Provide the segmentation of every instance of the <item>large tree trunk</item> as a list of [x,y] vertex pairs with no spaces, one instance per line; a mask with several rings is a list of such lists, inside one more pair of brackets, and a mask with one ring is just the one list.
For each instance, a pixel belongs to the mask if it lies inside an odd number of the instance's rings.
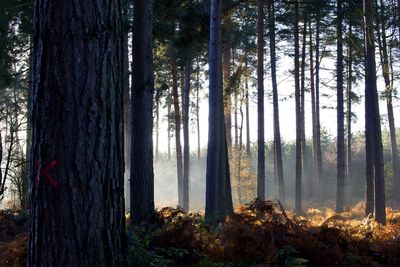
[[209,61],[209,122],[208,145],[207,161],[206,180],[206,200],[205,217],[208,222],[213,223],[223,221],[227,215],[233,212],[228,154],[228,149],[225,130],[224,119],[223,89],[222,78],[221,47],[221,32],[222,10],[222,0],[212,0],[211,3]]
[[257,177],[257,197],[262,200],[266,199],[265,198],[265,152],[264,129],[264,64],[264,51],[263,53],[264,45],[264,20],[263,1],[261,0],[257,0],[257,14],[258,18],[257,27],[258,31],[257,36],[257,82],[258,89],[257,91],[258,97],[258,103],[257,107],[258,119],[258,154]]
[[371,141],[371,149],[373,161],[374,182],[375,190],[375,206],[374,208],[376,221],[383,224],[386,224],[385,202],[384,174],[383,151],[380,120],[377,89],[376,78],[375,49],[374,42],[373,11],[372,4],[371,0],[364,0],[365,37],[366,57],[365,68],[366,72],[365,77],[365,81],[366,129],[367,133],[369,130],[370,137],[365,142]]
[[59,2],[45,0],[36,2],[35,15],[35,31],[33,63],[32,141],[30,175],[31,197],[30,209],[31,217],[28,261],[28,266],[124,266],[124,251],[125,219],[124,215],[123,116],[123,39],[120,2],[107,0],[95,3],[91,1],[83,0],[77,5],[71,1]]
[[344,80],[343,77],[343,72],[344,68],[343,63],[343,40],[342,36],[343,28],[343,20],[342,1],[338,0],[336,14],[337,12],[337,23],[336,27],[337,33],[337,62],[336,66],[337,82],[337,145],[337,183],[336,206],[336,212],[342,212],[345,204],[344,202],[345,188],[345,151],[344,134],[345,136],[344,127],[344,108],[343,85]]
[[272,0],[268,0],[267,4],[268,10],[268,20],[270,36],[270,40],[269,44],[270,48],[271,72],[272,83],[273,97],[273,107],[274,129],[274,145],[275,159],[276,173],[278,184],[278,198],[283,204],[285,203],[284,182],[283,166],[282,157],[282,149],[280,129],[279,110],[279,106],[278,102],[279,100],[277,80],[276,73],[276,51],[275,47],[276,43],[275,38],[275,20],[274,3]]
[[181,138],[181,120],[179,104],[178,85],[177,68],[176,59],[172,58],[171,62],[172,80],[173,86],[172,84],[173,103],[174,107],[175,131],[176,155],[177,165],[177,171],[178,193],[178,205],[183,208],[183,164]]
[[295,78],[295,95],[296,127],[296,162],[295,195],[295,211],[298,215],[302,213],[302,163],[301,156],[302,158],[301,145],[301,124],[302,126],[301,117],[300,89],[299,69],[300,65],[299,58],[299,5],[298,0],[295,0],[294,17],[294,23],[295,55],[294,62],[295,70],[294,68]]
[[149,219],[154,211],[154,183],[153,160],[153,142],[152,138],[153,124],[153,105],[154,83],[152,61],[152,1],[143,2],[138,0],[134,2],[134,16],[133,49],[132,53],[133,57],[132,72],[132,112],[131,167],[131,213],[132,223],[138,224]]
[[[378,35],[379,40],[381,60],[382,70],[382,74],[384,79],[385,85],[385,90],[386,100],[388,115],[389,128],[391,144],[391,150],[392,168],[394,176],[395,190],[395,197],[397,201],[400,201],[400,163],[398,154],[396,132],[394,116],[393,105],[393,89],[392,82],[390,78],[390,68],[388,50],[386,32],[386,21],[384,11],[385,7],[384,2],[380,0],[380,36]],[[379,29],[378,32],[379,35]]]
[[189,183],[190,161],[189,136],[189,108],[190,104],[189,100],[190,92],[191,70],[191,61],[188,59],[185,65],[184,76],[183,99],[182,107],[183,127],[184,146],[183,165],[184,163],[183,170],[183,200],[182,207],[184,211],[189,211]]

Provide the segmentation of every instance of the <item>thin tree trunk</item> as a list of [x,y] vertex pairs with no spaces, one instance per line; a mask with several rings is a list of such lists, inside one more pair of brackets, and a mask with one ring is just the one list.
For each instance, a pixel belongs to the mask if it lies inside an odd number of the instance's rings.
[[366,72],[365,78],[366,112],[366,131],[370,131],[370,136],[369,140],[372,144],[373,161],[374,173],[375,197],[374,205],[375,218],[378,223],[386,224],[385,201],[384,172],[382,139],[377,90],[376,77],[375,50],[374,41],[373,12],[372,4],[371,0],[364,0],[364,7],[365,29],[366,36],[365,40],[366,54],[366,64],[365,68]]
[[131,118],[131,102],[129,82],[129,64],[128,33],[128,29],[125,29],[124,36],[123,49],[124,79],[124,93],[123,97],[124,109],[124,160],[125,164],[124,175],[124,182],[125,204],[125,210],[130,210],[130,178],[131,140],[132,129]]
[[175,126],[175,139],[176,149],[177,171],[178,193],[178,205],[183,208],[183,168],[182,153],[181,136],[180,138],[181,130],[181,120],[179,104],[178,86],[177,67],[176,60],[174,57],[171,61],[172,75],[172,84],[173,82],[172,90],[173,98]]
[[301,101],[300,99],[301,105],[300,103],[301,109],[301,143],[302,165],[303,177],[304,181],[303,182],[305,186],[304,195],[308,197],[310,196],[309,187],[309,177],[306,172],[307,172],[307,168],[308,164],[307,159],[306,143],[305,128],[305,86],[306,54],[307,27],[307,17],[304,17],[304,22],[302,36],[302,41],[301,64],[301,68],[300,89],[300,93]]
[[312,124],[312,132],[313,154],[313,171],[311,180],[310,185],[311,187],[309,191],[312,197],[318,196],[316,191],[317,187],[315,183],[317,175],[318,170],[317,163],[316,159],[317,159],[316,151],[317,144],[316,121],[316,101],[315,82],[314,59],[314,50],[312,25],[312,21],[310,19],[309,24],[309,45],[310,67],[310,80],[311,102]]
[[200,160],[201,154],[200,135],[200,123],[199,104],[200,100],[199,96],[200,86],[200,80],[199,76],[200,72],[199,61],[197,63],[196,83],[197,90],[196,91],[196,116],[197,134],[197,154],[198,160]]
[[344,208],[345,182],[345,147],[344,138],[345,134],[344,129],[344,108],[343,85],[344,80],[343,77],[343,72],[344,68],[343,63],[343,40],[342,36],[343,32],[343,21],[342,0],[337,0],[337,23],[336,27],[337,33],[337,62],[336,66],[337,84],[337,183],[336,206],[336,212],[342,212]]
[[168,124],[167,133],[167,147],[168,161],[172,160],[171,159],[171,121],[172,114],[171,113],[171,97],[172,99],[171,95],[172,93],[170,89],[168,89],[167,107],[167,120]]
[[380,0],[380,20],[381,32],[379,36],[379,29],[378,31],[378,35],[381,54],[382,74],[384,79],[385,85],[385,90],[386,100],[388,115],[389,128],[391,144],[391,150],[392,168],[394,176],[395,190],[395,197],[397,201],[400,201],[400,163],[398,154],[395,123],[392,99],[393,99],[393,90],[392,83],[390,77],[390,72],[389,57],[387,49],[387,39],[385,29],[386,22],[384,12],[385,7],[384,2]]
[[353,46],[351,42],[352,34],[352,23],[350,18],[349,26],[348,51],[348,67],[347,65],[348,70],[347,93],[347,174],[346,176],[347,182],[345,200],[347,200],[348,204],[350,203],[350,198],[351,194],[350,190],[352,187],[353,172],[352,161],[352,103],[352,92],[353,70]]
[[232,46],[231,42],[232,20],[230,15],[226,15],[226,20],[224,24],[226,28],[226,32],[224,48],[223,71],[224,96],[224,109],[225,123],[226,133],[228,148],[229,154],[232,147],[232,116],[231,112],[232,106],[231,93],[230,82],[231,70],[230,72],[231,66],[231,54]]
[[182,110],[183,124],[184,149],[183,164],[184,164],[183,169],[183,203],[182,207],[185,212],[189,211],[189,191],[190,157],[189,134],[189,113],[190,97],[189,99],[190,93],[191,71],[191,61],[187,60],[184,71],[184,81]]
[[[246,105],[245,109],[246,115],[246,153],[250,162],[251,156],[251,152],[250,133],[250,121],[249,102],[249,92],[248,79],[246,75],[245,82],[246,100]],[[246,71],[248,67],[247,65],[247,57],[245,63],[246,67]]]
[[160,101],[159,92],[156,93],[155,102],[156,100],[155,115],[155,136],[156,134],[155,143],[155,163],[157,163],[159,159],[159,124],[160,106]]
[[296,121],[296,162],[295,195],[295,212],[298,214],[302,214],[302,163],[301,156],[302,158],[301,135],[301,124],[302,126],[301,117],[301,113],[300,90],[300,82],[299,71],[300,67],[299,58],[299,5],[298,0],[295,0],[295,6],[294,10],[295,14],[294,19],[294,23],[295,55],[294,62],[295,70],[294,68],[295,78],[295,85]]
[[226,216],[233,212],[228,154],[228,149],[224,121],[224,103],[222,73],[221,50],[221,32],[222,10],[222,0],[211,0],[210,24],[209,67],[209,125],[206,178],[206,199],[205,218],[210,223],[216,223],[225,220]]
[[268,0],[267,4],[268,6],[268,20],[270,36],[270,40],[269,44],[270,48],[271,72],[272,83],[273,97],[273,107],[274,129],[274,149],[275,155],[276,177],[278,184],[278,199],[285,205],[284,180],[283,168],[282,155],[282,149],[280,129],[279,110],[279,105],[278,103],[279,99],[277,82],[276,71],[276,51],[275,47],[276,43],[275,38],[275,14],[274,3],[272,0]]
[[240,116],[240,120],[239,135],[238,146],[239,152],[238,157],[237,172],[238,182],[237,187],[238,201],[240,205],[243,204],[242,198],[241,187],[241,176],[242,162],[243,142],[242,137],[243,139],[243,122],[244,118],[243,109],[243,99],[244,97],[242,95],[239,108]]
[[[125,266],[125,234],[123,141],[124,137],[123,118],[123,38],[120,1],[80,1],[78,5],[71,1],[44,1],[36,1],[35,16],[35,32],[33,62],[32,137],[30,176],[31,193],[30,198],[30,233],[27,266]],[[141,12],[145,17],[151,13]],[[149,30],[146,26],[137,28]]]
[[257,198],[264,200],[265,198],[265,152],[264,129],[264,64],[264,51],[263,53],[264,45],[264,20],[263,1],[261,0],[257,0],[257,14],[258,18],[257,27],[258,31],[257,36],[257,69],[258,103],[257,107],[258,119],[258,154],[257,177]]

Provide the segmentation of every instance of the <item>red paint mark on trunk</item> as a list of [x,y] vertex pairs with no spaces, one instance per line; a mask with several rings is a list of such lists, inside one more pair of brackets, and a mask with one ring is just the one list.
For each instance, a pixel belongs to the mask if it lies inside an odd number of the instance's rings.
[[44,177],[47,181],[53,188],[57,188],[59,185],[58,181],[54,179],[50,172],[49,171],[54,168],[59,164],[59,161],[57,160],[53,160],[48,164],[43,167],[41,165],[40,161],[36,161],[35,163],[36,171],[37,169],[37,174],[35,178],[35,188],[39,186],[41,176],[42,177]]

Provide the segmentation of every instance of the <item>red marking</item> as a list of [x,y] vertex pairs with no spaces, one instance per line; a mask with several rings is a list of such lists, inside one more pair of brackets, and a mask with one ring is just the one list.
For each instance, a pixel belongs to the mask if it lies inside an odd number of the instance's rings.
[[38,187],[40,182],[40,178],[43,177],[45,177],[48,182],[52,187],[57,188],[59,184],[58,185],[58,181],[55,180],[49,172],[50,170],[51,169],[55,167],[59,164],[59,161],[55,160],[53,160],[43,168],[41,166],[40,161],[36,161],[35,164],[36,170],[37,168],[37,174],[35,180],[35,187]]

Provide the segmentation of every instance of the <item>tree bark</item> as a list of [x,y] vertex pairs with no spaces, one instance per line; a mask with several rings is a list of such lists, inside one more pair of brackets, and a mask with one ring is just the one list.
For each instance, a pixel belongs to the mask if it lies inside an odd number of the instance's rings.
[[336,12],[337,16],[336,26],[337,34],[337,62],[336,66],[337,84],[337,152],[337,183],[336,206],[336,212],[342,212],[344,208],[345,182],[345,151],[344,134],[345,136],[344,127],[344,108],[343,85],[344,80],[343,77],[343,72],[344,68],[343,61],[343,40],[342,36],[343,32],[343,15],[342,6],[343,4],[341,0],[337,0],[337,8]]
[[295,70],[294,68],[295,78],[295,93],[296,127],[296,167],[295,190],[295,212],[298,214],[302,214],[302,163],[301,156],[302,158],[301,135],[301,127],[302,123],[301,118],[301,111],[300,90],[300,86],[299,71],[300,67],[299,56],[299,5],[298,0],[295,0],[294,17],[294,25],[295,53],[294,62]]
[[94,2],[85,0],[77,2],[70,1],[62,2],[44,0],[35,2],[35,31],[33,61],[32,137],[30,175],[30,213],[31,219],[28,258],[28,266],[123,266],[125,262],[125,242],[123,140],[123,39],[120,2],[110,0]]
[[366,69],[365,82],[366,125],[366,135],[369,130],[370,137],[365,142],[371,141],[371,149],[373,161],[373,169],[375,192],[374,210],[375,214],[375,218],[378,223],[386,224],[385,201],[384,172],[383,153],[381,130],[377,90],[376,77],[375,49],[374,42],[373,11],[371,0],[364,0],[365,39],[366,54],[365,71]]
[[264,200],[265,198],[265,152],[264,129],[264,51],[263,53],[264,45],[264,21],[263,0],[257,0],[257,15],[258,19],[257,26],[258,33],[257,34],[257,84],[258,88],[257,92],[258,96],[258,103],[257,107],[258,119],[258,149],[257,182],[257,198]]
[[178,85],[177,68],[176,59],[172,58],[171,62],[172,74],[172,90],[173,98],[175,126],[175,137],[176,149],[177,171],[178,193],[178,205],[183,208],[183,160],[182,156],[181,133],[181,120],[179,104]]
[[134,24],[132,51],[133,60],[132,61],[132,114],[131,165],[131,219],[133,224],[138,224],[149,220],[154,211],[154,182],[153,159],[153,102],[154,88],[152,44],[152,1],[143,2],[138,0],[134,2]]
[[184,140],[183,173],[183,203],[182,207],[185,212],[189,211],[189,190],[190,158],[189,133],[189,117],[190,93],[191,71],[191,61],[188,59],[185,65],[184,76],[183,101],[182,105],[183,107],[182,111],[183,117],[183,132]]
[[206,179],[206,202],[205,217],[208,222],[213,224],[224,220],[227,215],[233,212],[228,155],[228,149],[224,121],[223,87],[222,76],[221,47],[221,32],[222,10],[222,0],[211,0],[209,60],[209,122],[208,145]]

